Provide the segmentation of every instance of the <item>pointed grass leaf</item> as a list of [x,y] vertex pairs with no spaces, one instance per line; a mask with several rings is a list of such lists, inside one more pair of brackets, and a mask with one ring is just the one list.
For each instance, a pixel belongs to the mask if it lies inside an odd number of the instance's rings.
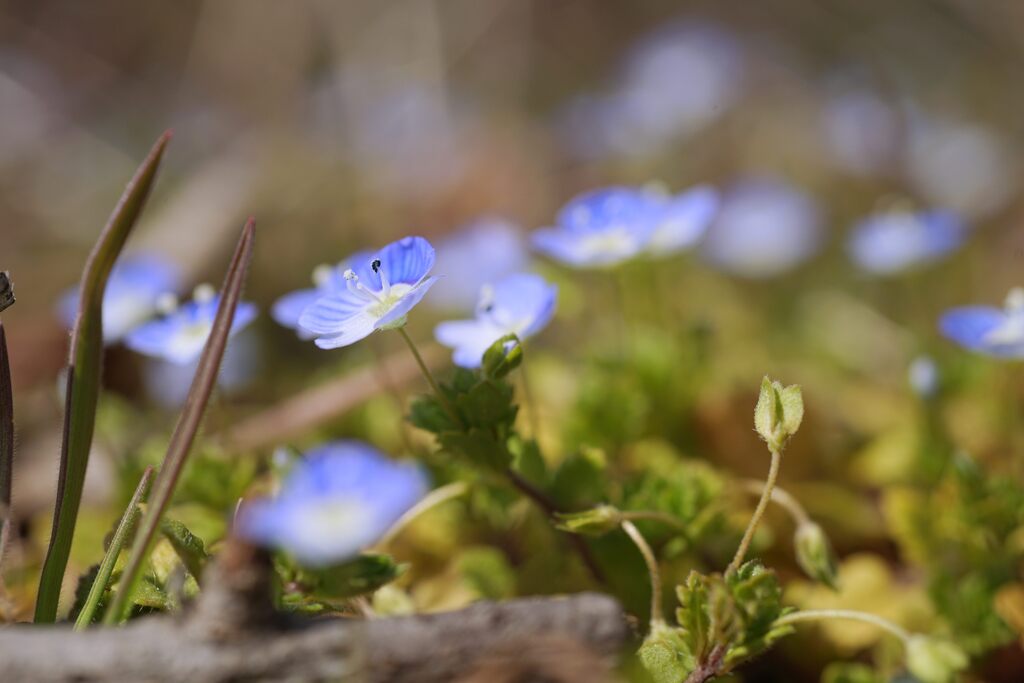
[[9,360],[4,327],[0,321],[0,567],[2,567],[4,553],[10,532],[14,443],[13,406],[13,394]]
[[134,530],[141,513],[140,505],[149,487],[153,471],[153,467],[146,467],[136,489],[114,532],[104,556],[95,573],[88,594],[75,622],[75,630],[82,630],[91,624],[107,589],[116,563],[121,551]]
[[35,613],[35,622],[53,622],[56,617],[61,586],[66,568],[83,488],[93,434],[99,390],[103,347],[102,330],[103,298],[108,278],[121,251],[145,204],[171,133],[166,131],[157,141],[129,183],[88,258],[81,281],[78,314],[72,331],[67,382],[65,421],[56,500],[50,542],[41,574]]
[[153,486],[153,492],[137,533],[114,600],[105,616],[105,623],[112,624],[120,623],[126,617],[141,570],[152,548],[155,536],[185,464],[216,381],[221,361],[226,348],[236,309],[241,297],[248,265],[251,259],[255,229],[254,221],[251,217],[244,226],[221,290],[221,296],[215,319],[198,364],[188,396],[172,436],[164,459]]

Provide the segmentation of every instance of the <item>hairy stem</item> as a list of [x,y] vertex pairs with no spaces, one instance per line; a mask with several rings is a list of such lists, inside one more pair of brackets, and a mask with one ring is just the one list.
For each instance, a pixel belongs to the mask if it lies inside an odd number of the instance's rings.
[[621,521],[621,527],[634,543],[642,555],[647,567],[651,584],[651,597],[650,622],[652,627],[663,622],[660,574],[656,557],[647,542],[633,523],[628,520]]
[[774,448],[771,452],[771,462],[768,477],[764,484],[760,499],[750,520],[735,555],[726,570],[726,574],[730,574],[736,571],[743,561],[759,522],[764,513],[772,494],[778,475],[781,459],[781,452]]
[[774,622],[775,627],[801,622],[829,620],[834,619],[853,620],[871,624],[895,636],[905,643],[911,638],[911,633],[889,620],[873,614],[853,610],[837,609],[822,609],[818,610],[801,610],[781,617]]
[[447,397],[440,388],[411,338],[403,327],[395,328],[403,338],[415,359],[422,373],[443,407],[449,415],[456,425],[463,426],[464,424],[461,418]]
[[637,510],[620,512],[622,519],[632,521],[655,521],[672,527],[680,531],[685,535],[689,530],[688,525],[682,520],[668,513],[657,511]]
[[464,495],[469,489],[468,485],[464,482],[455,482],[436,489],[431,492],[401,516],[388,530],[377,543],[377,547],[383,548],[390,544],[413,520],[429,510],[447,501]]
[[[803,507],[792,494],[785,490],[776,486],[771,491],[771,501],[786,510],[793,520],[798,526],[805,523],[810,523],[811,519]],[[754,495],[761,494],[765,486],[765,482],[753,479],[748,479],[741,482],[742,487],[745,491]]]

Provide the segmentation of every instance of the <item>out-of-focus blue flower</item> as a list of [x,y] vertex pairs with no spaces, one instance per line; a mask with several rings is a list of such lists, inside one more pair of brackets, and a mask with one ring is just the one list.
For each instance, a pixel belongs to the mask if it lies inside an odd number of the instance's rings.
[[299,319],[299,326],[315,336],[315,345],[324,349],[343,347],[359,341],[378,329],[390,329],[404,325],[408,313],[423,297],[438,278],[428,275],[435,262],[435,250],[423,237],[407,237],[390,244],[344,272],[345,289],[323,295],[304,310]]
[[508,275],[525,270],[530,260],[524,236],[515,224],[497,217],[482,217],[439,243],[437,247],[436,271],[444,275],[433,288],[429,302],[432,307],[448,311],[468,312],[473,310],[481,287],[490,282],[494,282]]
[[[118,342],[130,331],[153,316],[157,309],[157,303],[161,295],[175,291],[181,286],[181,273],[174,264],[155,254],[140,253],[127,256],[119,260],[111,272],[104,294],[102,322],[104,343]],[[58,305],[59,316],[68,328],[74,326],[79,304],[79,288],[73,288],[63,294]]]
[[725,193],[722,207],[703,240],[703,254],[712,263],[730,273],[751,278],[765,278],[778,275],[800,264],[816,253],[821,245],[822,231],[820,212],[813,199],[796,188],[776,180],[759,179],[740,182]]
[[700,185],[665,199],[662,203],[660,216],[647,245],[647,253],[656,256],[664,256],[674,254],[693,247],[704,235],[718,211],[720,204],[719,193],[709,185]]
[[577,196],[564,206],[557,218],[557,226],[539,229],[533,233],[532,242],[537,249],[554,259],[575,268],[594,268],[614,266],[641,254],[647,246],[662,217],[662,205],[651,192],[627,187],[613,187],[593,191]]
[[[198,358],[184,365],[158,358],[148,358],[141,372],[142,385],[148,397],[155,403],[165,408],[174,409],[183,405],[189,393],[199,362]],[[244,389],[255,379],[260,365],[260,350],[255,330],[248,328],[233,338],[222,359],[217,377],[217,389],[228,394]]]
[[1003,309],[987,306],[970,306],[951,309],[940,317],[939,327],[942,334],[969,350],[988,355],[1003,358],[1024,358],[1024,289],[1016,288],[1009,292]]
[[850,256],[861,269],[877,275],[894,274],[916,266],[936,261],[952,252],[962,244],[966,235],[965,226],[958,216],[952,212],[943,210],[916,212],[897,210],[874,215],[858,223],[854,228],[847,245]]
[[371,446],[358,441],[339,441],[326,444],[310,451],[293,466],[276,498],[253,501],[243,506],[237,518],[237,534],[253,542],[287,551],[306,566],[323,566],[348,559],[375,542],[411,507],[425,494],[428,488],[425,476],[417,465],[390,460]]
[[1012,146],[998,136],[996,132],[983,126],[936,116],[929,116],[911,109],[908,116],[909,136],[906,158],[906,173],[915,189],[927,202],[949,208],[969,218],[985,217],[1002,208],[1012,196],[1016,187],[1017,165],[1011,153]]
[[484,285],[481,290],[475,319],[450,321],[439,324],[435,329],[435,337],[442,344],[454,349],[453,360],[459,366],[471,368],[480,366],[484,353],[495,341],[508,334],[514,334],[523,339],[533,336],[545,327],[554,313],[558,289],[536,274],[524,273],[510,276],[493,285]]
[[640,156],[658,152],[675,138],[694,133],[720,116],[739,98],[744,67],[744,57],[742,47],[736,37],[721,26],[707,22],[685,22],[662,27],[643,39],[628,56],[618,83],[607,92],[585,94],[571,103],[560,118],[561,138],[567,140],[573,152],[583,157],[594,158],[615,154]]
[[871,90],[863,87],[845,89],[830,96],[825,103],[823,114],[823,126],[828,148],[837,164],[848,171],[862,175],[870,175],[884,172],[895,161],[899,138],[899,122],[896,109]]
[[[201,285],[195,288],[192,300],[167,311],[165,315],[132,330],[124,339],[126,345],[137,352],[182,365],[186,365],[198,359],[212,329],[220,297],[210,285]],[[234,335],[254,320],[257,314],[257,307],[253,303],[239,302],[236,308],[230,334]]]
[[923,398],[930,398],[937,393],[939,386],[939,368],[932,357],[925,355],[921,355],[914,358],[908,368],[908,381],[914,393]]
[[315,287],[297,290],[284,295],[276,300],[271,309],[271,317],[282,326],[295,330],[298,336],[303,339],[312,339],[315,335],[299,326],[299,321],[303,312],[321,297],[339,293],[347,289],[344,274],[351,264],[358,264],[372,258],[372,253],[367,251],[357,253],[346,260],[333,266],[325,264],[317,265],[312,274],[312,280]]

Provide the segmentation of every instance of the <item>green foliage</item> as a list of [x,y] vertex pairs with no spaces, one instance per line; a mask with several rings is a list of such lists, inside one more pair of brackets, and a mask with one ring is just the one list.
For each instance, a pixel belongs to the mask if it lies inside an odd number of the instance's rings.
[[515,594],[516,578],[514,570],[509,564],[503,552],[495,548],[479,546],[467,549],[460,554],[457,562],[459,571],[464,579],[482,598],[496,600],[512,598]]
[[405,565],[398,564],[391,556],[385,554],[365,553],[343,563],[319,569],[304,569],[299,574],[299,581],[305,585],[307,592],[313,599],[328,603],[369,594],[399,577],[406,569]]
[[601,505],[591,509],[574,513],[560,513],[556,515],[559,528],[569,532],[593,536],[600,536],[617,529],[623,520],[622,513],[611,505]]
[[885,683],[884,679],[872,667],[859,663],[836,662],[829,665],[822,674],[821,683]]
[[790,437],[796,433],[802,421],[804,409],[800,386],[793,385],[785,387],[780,383],[764,376],[755,410],[754,422],[755,429],[772,451],[781,451]]
[[782,591],[776,575],[756,562],[747,562],[730,575],[691,573],[684,584],[676,588],[679,607],[676,612],[678,626],[654,628],[640,650],[640,657],[656,681],[680,681],[697,669],[713,675],[726,673],[739,664],[764,652],[778,640],[794,631],[791,626],[779,626],[774,622],[790,611],[781,602]]
[[482,361],[482,371],[485,376],[492,379],[502,379],[522,363],[522,344],[515,334],[508,334],[499,339],[485,351]]
[[178,521],[166,518],[161,524],[161,533],[168,541],[190,574],[194,577],[199,578],[208,559],[203,541],[192,533],[185,525]]
[[922,683],[951,683],[958,672],[963,670],[967,667],[968,661],[967,655],[959,648],[950,642],[919,635],[911,636],[906,646],[906,660],[908,670]]

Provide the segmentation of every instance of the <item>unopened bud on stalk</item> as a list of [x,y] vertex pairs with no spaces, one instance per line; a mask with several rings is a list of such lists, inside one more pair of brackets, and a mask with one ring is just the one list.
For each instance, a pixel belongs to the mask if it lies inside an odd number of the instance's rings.
[[623,520],[622,512],[610,505],[601,505],[591,509],[581,512],[557,514],[558,528],[569,532],[592,536],[600,536],[618,528]]
[[812,521],[806,521],[799,524],[796,530],[794,538],[794,545],[797,562],[807,576],[837,591],[837,563],[830,543],[823,529],[816,523]]
[[762,382],[759,396],[755,411],[755,429],[766,442],[772,451],[781,451],[788,439],[796,433],[802,421],[804,410],[800,386],[794,385],[785,387],[779,382],[765,377]]

